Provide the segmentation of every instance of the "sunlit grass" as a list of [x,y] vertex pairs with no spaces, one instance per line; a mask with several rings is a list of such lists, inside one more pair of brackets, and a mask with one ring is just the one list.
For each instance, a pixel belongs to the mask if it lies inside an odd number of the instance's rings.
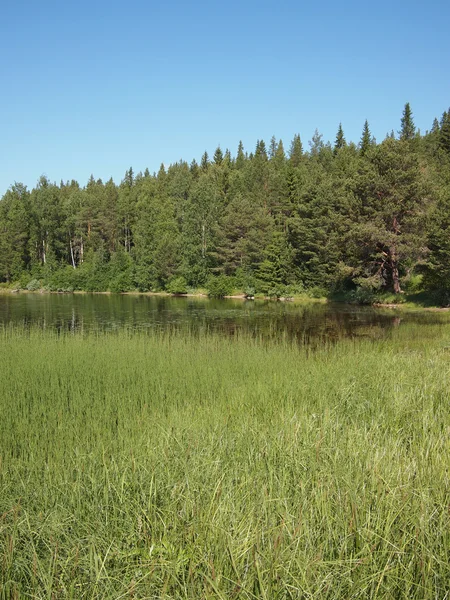
[[399,327],[386,340],[346,340],[311,350],[284,343],[269,344],[245,337],[196,336],[178,333],[61,334],[48,331],[5,328],[0,333],[0,586],[2,598],[391,598],[442,599],[448,597],[450,576],[449,454],[450,328],[444,325]]

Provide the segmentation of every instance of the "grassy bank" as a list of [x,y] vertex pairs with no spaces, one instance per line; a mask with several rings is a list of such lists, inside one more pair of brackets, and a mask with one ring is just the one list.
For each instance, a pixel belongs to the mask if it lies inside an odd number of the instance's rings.
[[3,329],[0,333],[0,586],[2,598],[316,598],[391,598],[442,599],[449,593],[450,569],[449,463],[450,327],[446,325],[412,326],[395,328],[390,339],[347,341],[312,351],[282,343],[270,346],[251,339],[121,332],[101,335],[62,334],[39,330]]

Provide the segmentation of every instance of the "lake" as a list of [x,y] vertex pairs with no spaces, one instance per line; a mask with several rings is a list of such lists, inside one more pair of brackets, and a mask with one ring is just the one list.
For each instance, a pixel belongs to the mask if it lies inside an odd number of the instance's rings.
[[406,323],[436,324],[446,319],[447,315],[441,313],[413,312],[396,309],[384,309],[332,303],[299,303],[256,300],[252,301],[233,299],[215,300],[202,297],[172,297],[139,295],[65,294],[33,294],[19,293],[0,295],[0,323],[51,328],[61,331],[88,331],[93,329],[107,331],[125,328],[144,330],[161,330],[165,329],[188,330],[194,334],[204,334],[210,332],[219,332],[229,336],[245,333],[266,339],[285,338],[308,344],[350,337],[370,337],[376,339],[386,336],[394,328]]

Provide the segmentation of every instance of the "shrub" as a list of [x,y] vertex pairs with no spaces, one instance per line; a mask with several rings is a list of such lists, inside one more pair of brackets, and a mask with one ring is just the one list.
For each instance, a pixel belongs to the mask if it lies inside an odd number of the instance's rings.
[[172,294],[187,294],[187,282],[185,278],[181,276],[178,277],[175,277],[171,279],[167,285],[167,291]]
[[226,296],[231,294],[234,287],[234,282],[233,278],[225,275],[216,276],[210,277],[207,283],[208,296],[214,298],[222,298]]
[[30,280],[25,288],[29,291],[36,291],[42,288],[39,280],[35,279]]

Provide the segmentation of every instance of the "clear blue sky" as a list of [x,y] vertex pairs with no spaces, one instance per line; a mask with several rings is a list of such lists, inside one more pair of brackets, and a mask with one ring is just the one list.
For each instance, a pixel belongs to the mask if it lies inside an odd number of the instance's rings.
[[16,0],[2,3],[0,11],[0,196],[16,180],[33,187],[42,173],[54,182],[75,178],[84,186],[92,172],[96,178],[121,180],[126,169],[157,171],[161,162],[198,159],[206,149],[211,156],[218,144],[235,154],[240,138],[246,150],[253,151],[257,139],[282,138],[287,148],[294,134],[299,132],[306,149],[316,127],[332,142],[341,121],[347,140],[358,141],[365,118],[379,142],[391,129],[398,130],[405,101],[411,104],[416,125],[424,132],[450,105],[450,3],[441,0],[415,1],[285,1],[172,2],[95,0],[85,1]]

